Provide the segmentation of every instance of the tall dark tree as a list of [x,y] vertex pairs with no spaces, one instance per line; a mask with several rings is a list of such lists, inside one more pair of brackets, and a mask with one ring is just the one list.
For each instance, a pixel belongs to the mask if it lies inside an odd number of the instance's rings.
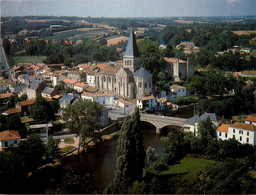
[[113,182],[110,184],[106,190],[107,193],[127,193],[128,187],[132,185],[133,182],[139,179],[142,175],[143,170],[144,166],[145,156],[145,152],[143,144],[143,134],[140,127],[140,117],[138,108],[136,108],[132,116],[131,120],[125,121],[122,126],[120,135],[118,140],[116,166],[115,174]]
[[35,102],[31,107],[30,111],[31,117],[35,119],[39,119],[48,121],[53,120],[54,116],[54,113],[52,108],[50,104],[46,99],[42,97],[38,97]]
[[49,159],[55,159],[59,157],[60,155],[60,149],[58,147],[58,143],[59,143],[56,139],[55,141],[51,135],[48,138],[48,143],[47,141],[46,148],[45,157]]

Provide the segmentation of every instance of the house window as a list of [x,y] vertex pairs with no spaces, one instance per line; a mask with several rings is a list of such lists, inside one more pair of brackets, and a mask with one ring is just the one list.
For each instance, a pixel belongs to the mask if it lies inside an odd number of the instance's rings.
[[235,129],[233,129],[233,133],[235,133]]
[[227,138],[227,133],[225,133],[225,137]]
[[246,142],[248,143],[249,142],[249,138],[246,138]]
[[243,135],[243,131],[241,130],[239,130],[239,134]]
[[219,132],[219,136],[221,136],[221,132]]
[[249,136],[249,132],[247,132],[247,136]]
[[233,138],[236,139],[235,135],[233,135]]
[[8,142],[4,142],[5,147],[8,147]]
[[242,136],[240,136],[240,141],[242,141]]
[[17,140],[16,141],[15,139],[14,144],[17,144]]

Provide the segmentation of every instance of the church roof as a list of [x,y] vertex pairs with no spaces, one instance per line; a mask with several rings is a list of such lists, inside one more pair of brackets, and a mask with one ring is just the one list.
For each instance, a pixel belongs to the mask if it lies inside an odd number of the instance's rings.
[[128,68],[123,68],[124,70],[127,74],[128,75],[132,75],[132,73],[130,69]]
[[133,30],[131,30],[128,42],[126,49],[126,51],[124,57],[140,57],[139,51],[137,45],[135,37]]
[[137,70],[134,74],[134,77],[148,77],[153,75],[144,68],[142,66],[141,68]]

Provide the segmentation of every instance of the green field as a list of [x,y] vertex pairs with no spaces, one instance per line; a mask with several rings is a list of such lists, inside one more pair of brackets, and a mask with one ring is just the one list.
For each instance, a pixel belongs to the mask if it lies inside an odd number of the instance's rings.
[[63,39],[76,40],[84,38],[95,38],[98,36],[96,35],[101,36],[112,31],[105,29],[97,29],[99,30],[82,31],[77,30],[73,31],[70,31],[59,34],[58,34],[48,37],[43,38],[46,40],[51,39]]
[[15,56],[13,57],[14,61],[15,64],[20,63],[31,63],[35,64],[39,63],[43,63],[43,60],[46,59],[46,56]]
[[176,174],[186,174],[186,177],[192,177],[196,176],[196,172],[197,173],[206,169],[206,168],[214,166],[217,163],[214,161],[202,159],[192,158],[185,157],[177,164],[170,166],[168,170],[162,172],[161,175]]

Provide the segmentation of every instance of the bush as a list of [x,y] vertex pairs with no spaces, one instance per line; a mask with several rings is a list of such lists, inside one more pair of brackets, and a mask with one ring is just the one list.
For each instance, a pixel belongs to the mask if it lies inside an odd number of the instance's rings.
[[169,100],[171,101],[171,103],[179,105],[188,105],[192,103],[196,103],[198,101],[192,96],[188,96],[190,97],[182,97]]

